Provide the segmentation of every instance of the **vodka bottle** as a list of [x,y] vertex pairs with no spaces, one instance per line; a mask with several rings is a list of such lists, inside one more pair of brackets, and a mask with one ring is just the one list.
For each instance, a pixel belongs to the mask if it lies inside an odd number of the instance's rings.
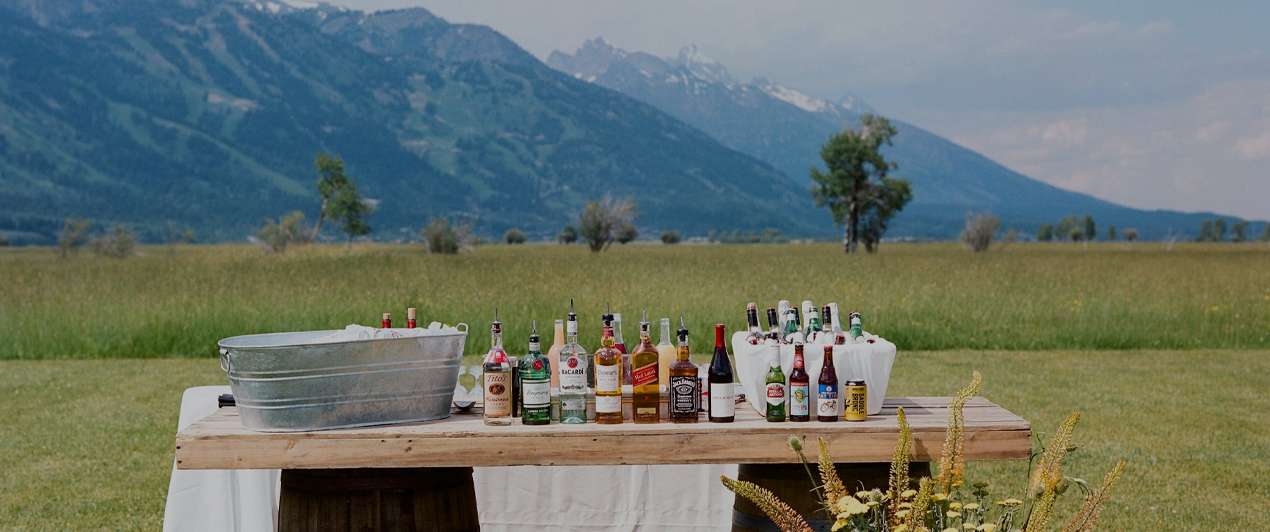
[[497,318],[497,311],[495,311],[495,318],[490,327],[491,347],[484,359],[482,376],[484,405],[484,422],[488,425],[510,425],[512,421],[512,412],[513,374],[509,359],[502,345],[502,324]]

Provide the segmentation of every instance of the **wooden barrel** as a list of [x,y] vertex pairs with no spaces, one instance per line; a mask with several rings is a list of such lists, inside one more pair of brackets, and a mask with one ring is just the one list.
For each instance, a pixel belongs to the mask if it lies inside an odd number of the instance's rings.
[[[738,479],[754,483],[769,490],[805,517],[816,531],[830,531],[834,520],[822,510],[820,500],[813,490],[819,484],[817,464],[810,464],[811,475],[817,475],[817,482],[813,484],[805,468],[800,464],[740,464],[738,470]],[[852,463],[835,465],[838,474],[850,492],[877,488],[884,490],[888,488],[890,464],[885,463]],[[745,498],[739,496],[735,498],[732,531],[775,531],[779,530],[758,507]],[[930,475],[929,463],[913,461],[910,465],[910,478],[915,479]]]
[[345,531],[375,530],[426,531],[457,531],[480,530],[471,467],[446,468],[283,470],[281,477],[281,493],[278,514],[278,529],[283,532],[324,530]]

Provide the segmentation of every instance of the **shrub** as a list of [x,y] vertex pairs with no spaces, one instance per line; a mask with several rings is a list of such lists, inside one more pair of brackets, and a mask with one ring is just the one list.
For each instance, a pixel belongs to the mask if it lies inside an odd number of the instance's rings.
[[1134,228],[1126,228],[1121,232],[1125,240],[1131,242],[1136,241],[1139,237],[1139,232]]
[[679,232],[674,230],[669,230],[662,233],[660,237],[662,242],[667,245],[680,243],[681,239],[681,236]]
[[100,255],[113,258],[124,258],[134,254],[136,239],[132,231],[122,225],[115,225],[109,232],[94,239],[91,244],[93,251]]
[[572,244],[578,241],[579,236],[576,228],[572,225],[566,225],[562,230],[557,237],[557,241],[563,244]]
[[10,245],[10,241],[9,241],[7,236],[3,234],[0,234],[0,247],[6,247]]
[[527,237],[522,231],[517,228],[511,228],[506,231],[504,235],[504,240],[507,244],[512,245],[523,244],[527,241]]
[[615,232],[615,240],[620,244],[624,245],[633,241],[638,237],[638,230],[634,225],[626,224],[618,228]]
[[1000,225],[1000,220],[994,215],[987,213],[969,215],[965,223],[965,227],[961,235],[961,240],[974,252],[986,251],[991,244]]
[[1041,224],[1038,230],[1037,237],[1037,241],[1047,242],[1053,240],[1054,236],[1054,227],[1050,224]]
[[457,254],[469,239],[470,229],[467,225],[454,226],[447,220],[443,218],[434,218],[421,232],[421,236],[425,243],[428,252],[438,254]]
[[638,234],[633,225],[635,214],[635,203],[630,200],[614,200],[608,196],[599,202],[593,201],[587,204],[580,215],[578,224],[580,236],[587,242],[589,249],[593,252],[600,252],[607,248],[619,235],[633,240]]
[[1248,221],[1239,221],[1233,223],[1231,227],[1231,240],[1234,242],[1243,242],[1247,240],[1248,234]]
[[1109,225],[1107,233],[1107,240],[1112,241],[1117,240],[1118,236],[1116,227],[1113,225]]
[[269,252],[276,253],[284,253],[290,244],[306,242],[305,231],[303,227],[304,214],[299,211],[293,211],[276,220],[266,219],[264,224],[257,232],[256,236]]
[[59,255],[64,258],[75,252],[88,242],[88,233],[91,228],[91,222],[85,219],[68,218],[64,222],[63,227],[58,236],[58,241]]

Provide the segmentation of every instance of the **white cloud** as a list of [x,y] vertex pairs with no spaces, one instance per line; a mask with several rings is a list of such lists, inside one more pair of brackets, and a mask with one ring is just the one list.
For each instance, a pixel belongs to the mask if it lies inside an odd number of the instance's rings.
[[1255,136],[1243,138],[1237,141],[1235,145],[1235,150],[1244,160],[1257,160],[1270,158],[1270,130]]

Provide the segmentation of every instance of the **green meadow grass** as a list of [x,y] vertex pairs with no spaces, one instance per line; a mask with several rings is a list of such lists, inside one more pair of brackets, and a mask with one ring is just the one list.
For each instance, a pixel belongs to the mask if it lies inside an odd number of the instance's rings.
[[713,322],[742,327],[746,301],[773,306],[778,299],[832,301],[863,314],[866,328],[895,342],[903,350],[962,349],[1133,349],[1270,348],[1270,247],[1262,244],[1225,245],[1101,244],[1026,244],[975,255],[953,244],[885,244],[877,255],[844,256],[835,245],[629,245],[595,255],[576,245],[485,246],[457,256],[432,256],[406,245],[310,246],[272,257],[249,245],[143,247],[141,256],[120,260],[83,254],[63,261],[51,249],[0,249],[0,359],[211,356],[218,338],[249,333],[340,328],[351,322],[377,326],[380,313],[389,311],[402,323],[406,306],[418,306],[422,321],[465,322],[475,331],[466,348],[469,355],[485,351],[489,342],[484,330],[497,307],[514,350],[524,344],[531,318],[549,332],[551,320],[564,317],[569,298],[576,298],[585,346],[599,336],[598,316],[608,303],[626,317],[626,334],[633,336],[640,309],[647,308],[652,317],[685,315],[698,343]]
[[[1076,432],[1077,450],[1069,456],[1065,473],[1097,484],[1118,457],[1128,459],[1128,467],[1101,518],[1103,530],[1254,530],[1265,528],[1265,501],[1270,500],[1270,377],[1270,351],[1189,350],[1185,351],[1134,350],[1130,351],[993,351],[901,352],[891,378],[890,395],[952,395],[978,368],[985,376],[984,395],[1030,420],[1034,431],[1047,437],[1068,413],[1077,409],[1085,414]],[[181,391],[188,386],[224,383],[224,376],[215,361],[206,359],[162,359],[158,360],[80,360],[0,361],[0,396],[5,397],[0,422],[0,529],[160,529],[173,452],[173,442]],[[1026,461],[969,463],[968,479],[990,481],[994,498],[1020,494],[1027,477]],[[1059,515],[1068,516],[1081,497],[1074,486],[1064,497]]]

